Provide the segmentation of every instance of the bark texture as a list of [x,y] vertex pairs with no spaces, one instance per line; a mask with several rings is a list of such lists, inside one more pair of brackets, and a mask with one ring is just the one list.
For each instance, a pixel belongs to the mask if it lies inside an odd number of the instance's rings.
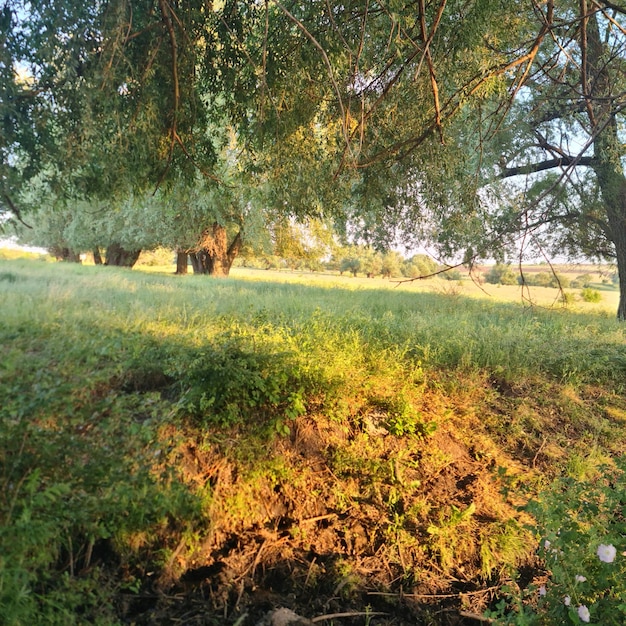
[[606,211],[605,234],[614,245],[619,278],[620,300],[617,313],[618,320],[626,321],[626,178],[622,161],[623,146],[620,140],[617,117],[618,100],[613,94],[613,80],[599,28],[597,14],[593,13],[588,18],[582,32],[586,38],[586,63],[583,64],[582,91],[587,98],[587,115],[594,140],[594,157],[592,166],[598,181]]
[[189,255],[187,251],[178,250],[176,254],[177,254],[176,261],[176,275],[186,275],[188,272],[188,263]]
[[108,246],[106,252],[106,258],[105,265],[132,268],[138,259],[141,250],[128,250],[122,247],[120,244],[115,243]]
[[228,276],[232,265],[242,246],[242,235],[240,230],[228,246],[226,228],[215,222],[211,227],[204,230],[201,238],[194,252],[190,253],[190,257],[194,273],[205,274],[220,277]]

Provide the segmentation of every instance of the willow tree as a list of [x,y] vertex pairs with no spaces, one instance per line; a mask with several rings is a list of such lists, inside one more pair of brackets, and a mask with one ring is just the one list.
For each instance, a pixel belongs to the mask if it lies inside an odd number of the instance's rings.
[[[624,10],[604,0],[553,3],[528,0],[418,0],[408,3],[349,0],[345,2],[276,0],[262,2],[186,0],[123,0],[81,5],[69,0],[4,1],[4,15],[10,15],[8,60],[29,67],[32,88],[54,148],[45,154],[57,164],[59,186],[68,181],[87,196],[105,197],[134,190],[167,189],[201,175],[220,184],[215,160],[225,144],[224,125],[232,127],[240,147],[252,156],[244,167],[257,178],[261,195],[280,215],[324,216],[328,213],[384,245],[397,230],[410,238],[431,238],[448,254],[465,246],[468,260],[505,244],[507,237],[537,223],[524,199],[532,197],[543,222],[565,226],[558,234],[585,249],[588,238],[607,244],[597,250],[617,255],[621,290],[624,294],[623,181],[619,127],[623,104]],[[557,182],[541,191],[536,187],[515,205],[495,201],[495,188],[488,179],[530,172],[538,175],[553,164],[565,168]],[[574,208],[547,217],[548,191],[577,186],[586,190],[576,208],[591,219],[576,219]],[[572,171],[586,166],[598,190],[595,199]],[[572,154],[554,133],[583,138],[581,150]],[[4,142],[9,161],[15,144],[29,152],[28,141]],[[22,3],[28,10],[10,12]]]
[[501,153],[500,178],[509,179],[524,177],[523,187],[517,184],[516,205],[509,213],[511,225],[527,234],[526,241],[537,248],[612,261],[618,266],[620,300],[617,315],[620,320],[626,320],[626,148],[624,129],[626,117],[626,9],[604,0],[581,0],[577,2],[546,3],[544,10],[538,14],[549,37],[543,39],[520,90],[523,97],[518,100],[505,124],[507,130],[495,133]]

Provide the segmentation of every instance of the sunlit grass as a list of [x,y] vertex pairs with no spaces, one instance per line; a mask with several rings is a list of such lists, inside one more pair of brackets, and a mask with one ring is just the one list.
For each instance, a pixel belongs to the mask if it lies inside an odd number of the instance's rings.
[[[52,613],[60,578],[55,573],[70,571],[60,556],[77,551],[71,566],[78,571],[93,543],[112,537],[125,571],[162,568],[174,577],[199,554],[172,561],[171,555],[181,540],[193,553],[217,524],[224,535],[267,525],[268,501],[283,493],[312,502],[304,517],[315,518],[317,509],[356,513],[367,500],[372,536],[390,549],[385,558],[408,579],[407,559],[415,559],[413,567],[451,570],[460,563],[479,578],[517,565],[531,549],[510,503],[502,496],[498,465],[512,469],[525,480],[540,481],[534,462],[548,475],[582,473],[620,448],[625,429],[626,329],[609,315],[527,307],[520,303],[474,297],[446,281],[429,291],[426,282],[395,287],[385,281],[239,270],[224,279],[12,259],[0,266],[0,394],[0,456],[7,470],[0,478],[5,493],[37,474],[30,490],[0,501],[0,545],[19,565],[0,571],[0,601],[20,615],[35,615],[41,607],[20,608],[12,599],[21,575],[28,590]],[[71,590],[63,611],[81,611],[77,584],[98,585],[67,576]],[[23,516],[43,514],[47,525],[17,527],[12,516],[16,505]],[[27,576],[21,568],[31,549],[44,555]],[[221,467],[230,480],[219,489],[206,476]],[[297,448],[302,429],[310,428],[315,449]],[[480,474],[470,502],[457,482],[472,481]],[[314,526],[305,540],[315,541]],[[28,543],[16,538],[29,531]],[[144,584],[139,573],[131,584]]]

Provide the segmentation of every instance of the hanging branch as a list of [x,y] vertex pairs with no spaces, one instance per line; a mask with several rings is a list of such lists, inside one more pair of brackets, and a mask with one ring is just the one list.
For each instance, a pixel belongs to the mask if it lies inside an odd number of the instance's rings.
[[420,21],[420,25],[422,40],[424,44],[424,53],[429,70],[430,79],[434,102],[435,112],[435,126],[439,134],[441,144],[444,144],[444,140],[440,105],[439,98],[439,92],[434,65],[430,49],[430,44],[444,11],[446,0],[443,0],[439,8],[438,14],[431,30],[430,36],[427,34],[425,8],[425,0],[419,0]]
[[30,229],[32,229],[32,226],[25,222],[21,215],[21,213],[17,206],[14,203],[9,195],[4,191],[2,191],[2,197],[8,206],[10,210],[21,224]]
[[323,47],[319,42],[300,20],[281,4],[278,0],[274,0],[277,7],[294,23],[319,51],[326,66],[328,73],[330,79],[337,97],[338,105],[340,109],[342,120],[342,129],[346,146],[351,145],[347,116],[340,90],[334,75],[333,67],[327,54]]
[[165,0],[159,0],[159,5],[163,22],[169,35],[172,59],[171,70],[173,85],[173,94],[174,100],[172,114],[172,122],[170,130],[170,141],[169,152],[166,166],[157,184],[157,189],[159,188],[172,162],[175,144],[177,143],[177,126],[180,101],[180,90],[178,70],[178,48],[176,36],[171,16],[174,12]]

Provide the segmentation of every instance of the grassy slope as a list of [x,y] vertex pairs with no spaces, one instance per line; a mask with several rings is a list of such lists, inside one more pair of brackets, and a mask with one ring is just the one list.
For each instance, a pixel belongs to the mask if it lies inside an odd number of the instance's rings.
[[[310,617],[371,606],[394,615],[371,619],[370,624],[432,623],[457,624],[461,610],[480,611],[489,594],[482,592],[531,562],[534,546],[515,507],[532,491],[560,472],[583,478],[608,457],[620,452],[626,424],[624,328],[603,314],[546,311],[470,297],[443,284],[430,294],[414,286],[391,289],[377,282],[301,277],[296,281],[241,269],[230,279],[220,281],[16,260],[0,264],[1,423],[0,600],[7,623],[27,623],[33,615],[48,623],[114,622],[125,619],[148,624],[186,616],[187,623],[251,623],[270,606],[289,604]],[[441,594],[454,596],[439,605]]]

